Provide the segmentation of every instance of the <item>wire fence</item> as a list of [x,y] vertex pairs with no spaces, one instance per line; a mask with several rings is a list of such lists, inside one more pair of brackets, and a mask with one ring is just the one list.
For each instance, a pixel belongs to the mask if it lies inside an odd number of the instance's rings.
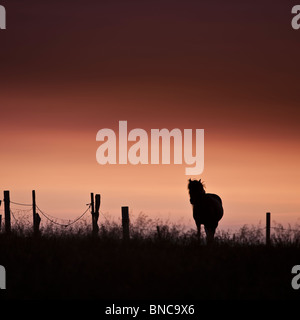
[[[12,217],[14,222],[18,228],[24,227],[24,225],[28,225],[33,217],[33,206],[32,204],[10,201],[11,206],[10,207],[10,213]],[[36,204],[36,212],[41,214],[47,221],[58,226],[64,227],[66,228],[80,221],[86,214],[91,208],[91,203],[85,205],[88,207],[78,216],[74,220],[66,219],[54,216],[40,209],[41,208]],[[1,210],[4,216],[4,209]]]
[[76,218],[73,220],[68,220],[68,223],[61,223],[56,221],[59,220],[65,220],[66,222],[66,219],[57,218],[45,213],[44,211],[43,211],[36,205],[37,210],[50,222],[52,223],[66,228],[74,224],[83,218],[84,215],[90,210],[91,206],[90,204],[89,204],[86,210]]
[[[176,234],[178,237],[188,233],[191,235],[195,234],[195,230],[192,228],[186,232],[179,226],[176,227],[168,226],[161,221],[154,221],[145,217],[137,217],[135,226],[131,223],[132,231],[140,235],[159,233],[159,236],[164,235]],[[265,235],[267,232],[267,227],[263,227],[259,224],[258,226],[250,226],[246,224],[236,231],[224,230],[217,230],[216,237],[220,239],[229,239],[234,240],[238,239],[240,241],[252,239],[251,242],[260,242],[265,241]],[[18,229],[29,228],[32,226],[33,216],[33,204],[10,201],[10,211],[14,226]],[[88,212],[92,213],[92,203],[88,203],[86,208],[75,219],[66,219],[54,216],[43,210],[35,203],[35,212],[45,218],[44,221],[60,227],[67,228],[77,223],[83,219]],[[280,239],[285,239],[285,241],[300,241],[300,225],[293,229],[290,225],[287,229],[280,224],[273,221],[274,226],[270,226],[270,231],[273,230],[271,237],[273,241],[280,241]],[[116,227],[105,214],[100,210],[98,211],[104,219],[103,227],[112,226]],[[1,205],[0,214],[4,213],[4,209]],[[202,237],[205,233],[202,227]]]

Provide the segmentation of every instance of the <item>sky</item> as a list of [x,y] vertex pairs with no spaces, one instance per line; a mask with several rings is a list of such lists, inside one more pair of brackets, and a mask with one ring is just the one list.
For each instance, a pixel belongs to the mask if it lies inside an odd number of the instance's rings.
[[[7,11],[7,30],[0,30],[0,192],[10,189],[12,201],[31,203],[31,190],[36,189],[38,207],[54,216],[73,219],[84,211],[92,192],[101,194],[101,212],[117,218],[121,215],[121,206],[128,206],[132,218],[142,212],[151,217],[179,221],[194,226],[187,188],[188,178],[205,180],[206,192],[215,193],[222,197],[225,213],[219,227],[226,228],[247,224],[265,223],[265,212],[271,212],[273,220],[279,223],[300,223],[300,177],[299,80],[300,32],[291,28],[293,1],[263,0],[258,3],[251,1],[166,1],[105,1],[79,0],[27,1],[1,0]],[[128,129],[141,128],[150,133],[150,129],[204,129],[204,172],[198,176],[185,176],[185,165],[99,165],[96,160],[96,151],[100,144],[95,137],[101,128],[112,128],[117,135],[119,120],[128,120]]]

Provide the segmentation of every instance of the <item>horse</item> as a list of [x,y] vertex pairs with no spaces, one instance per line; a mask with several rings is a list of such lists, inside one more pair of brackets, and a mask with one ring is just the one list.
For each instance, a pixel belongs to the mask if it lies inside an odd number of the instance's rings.
[[201,231],[201,224],[203,224],[205,229],[206,234],[207,244],[211,244],[214,239],[214,234],[219,222],[223,216],[224,211],[223,210],[222,201],[220,197],[216,194],[206,193],[203,182],[197,180],[193,180],[189,179],[188,188],[189,189],[190,201],[193,207],[193,217],[195,221],[197,227],[197,231],[198,241],[200,241]]

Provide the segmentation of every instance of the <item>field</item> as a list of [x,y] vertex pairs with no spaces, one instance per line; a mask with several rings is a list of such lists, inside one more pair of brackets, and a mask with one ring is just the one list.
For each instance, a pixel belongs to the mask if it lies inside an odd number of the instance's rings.
[[80,228],[70,231],[45,228],[37,239],[22,229],[15,229],[11,235],[0,234],[0,265],[5,266],[7,275],[7,290],[1,290],[1,297],[8,299],[31,299],[40,298],[70,299],[72,298],[118,300],[139,300],[154,299],[158,300],[175,299],[188,300],[213,299],[300,299],[300,290],[294,290],[291,286],[292,275],[291,270],[294,265],[300,264],[300,248],[299,233],[292,233],[279,228],[272,232],[272,246],[266,246],[264,242],[264,232],[261,228],[244,226],[234,235],[219,231],[214,245],[208,247],[203,241],[199,245],[194,230],[183,231],[179,226],[161,225],[159,235],[153,227],[149,232],[149,221],[143,216],[131,227],[131,238],[129,242],[122,241],[122,231],[117,223],[107,223],[101,226],[98,237],[92,237],[89,232]]

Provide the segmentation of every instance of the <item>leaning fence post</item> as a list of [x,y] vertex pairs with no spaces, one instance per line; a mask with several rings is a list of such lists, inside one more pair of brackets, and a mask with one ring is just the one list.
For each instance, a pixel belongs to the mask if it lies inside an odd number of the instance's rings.
[[4,191],[4,198],[5,208],[4,206],[5,214],[5,231],[8,235],[11,231],[11,226],[10,209],[10,196],[9,191]]
[[271,214],[272,213],[268,212],[266,214],[266,245],[270,245],[271,241],[270,242],[270,237],[271,221]]
[[130,237],[129,234],[129,210],[127,206],[126,207],[122,207],[122,220],[123,236],[123,240],[128,241]]

